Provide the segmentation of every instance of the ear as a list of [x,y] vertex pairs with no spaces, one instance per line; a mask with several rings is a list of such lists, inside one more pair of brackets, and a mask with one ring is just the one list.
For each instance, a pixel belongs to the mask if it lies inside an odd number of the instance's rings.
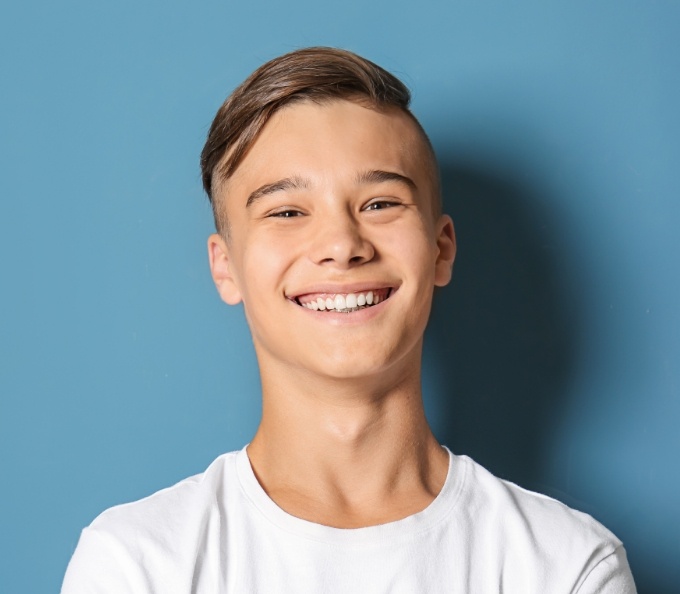
[[436,241],[438,250],[438,254],[435,264],[435,286],[444,286],[448,284],[451,279],[452,273],[452,269],[456,253],[456,242],[454,226],[451,217],[447,215],[442,215],[439,220],[436,227],[437,237]]
[[223,237],[218,234],[213,234],[209,236],[207,243],[210,268],[212,277],[220,296],[227,304],[234,305],[238,303],[242,300],[242,296],[230,267],[229,246]]

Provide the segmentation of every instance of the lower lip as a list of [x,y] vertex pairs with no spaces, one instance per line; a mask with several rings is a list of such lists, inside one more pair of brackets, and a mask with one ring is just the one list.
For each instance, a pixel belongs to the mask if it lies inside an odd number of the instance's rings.
[[303,313],[313,316],[317,319],[324,321],[333,325],[341,325],[363,323],[379,315],[383,310],[385,305],[393,298],[395,291],[393,291],[389,298],[382,301],[378,304],[351,312],[338,312],[313,310],[297,304],[291,301],[293,305],[303,311]]

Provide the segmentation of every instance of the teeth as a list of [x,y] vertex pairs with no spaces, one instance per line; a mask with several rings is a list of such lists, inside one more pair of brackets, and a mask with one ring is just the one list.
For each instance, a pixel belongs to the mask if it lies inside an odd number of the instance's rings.
[[370,291],[362,293],[337,294],[325,297],[318,297],[310,301],[304,302],[297,301],[302,306],[314,311],[334,311],[348,313],[366,307],[379,304],[387,298],[388,292],[384,290],[374,292]]

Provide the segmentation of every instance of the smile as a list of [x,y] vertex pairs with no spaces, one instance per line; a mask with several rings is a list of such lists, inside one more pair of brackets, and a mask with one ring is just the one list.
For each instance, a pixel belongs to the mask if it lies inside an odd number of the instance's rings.
[[330,311],[344,313],[350,313],[376,305],[388,299],[393,289],[388,288],[370,290],[365,292],[349,293],[345,294],[339,293],[334,294],[330,293],[309,294],[301,296],[294,300],[299,305],[314,311]]

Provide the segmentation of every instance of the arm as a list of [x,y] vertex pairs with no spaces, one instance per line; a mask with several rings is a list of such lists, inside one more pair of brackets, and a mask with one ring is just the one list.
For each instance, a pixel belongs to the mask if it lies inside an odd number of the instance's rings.
[[113,537],[107,534],[102,534],[91,528],[86,528],[82,533],[76,550],[68,566],[60,594],[152,594],[149,584],[144,573],[128,554]]

